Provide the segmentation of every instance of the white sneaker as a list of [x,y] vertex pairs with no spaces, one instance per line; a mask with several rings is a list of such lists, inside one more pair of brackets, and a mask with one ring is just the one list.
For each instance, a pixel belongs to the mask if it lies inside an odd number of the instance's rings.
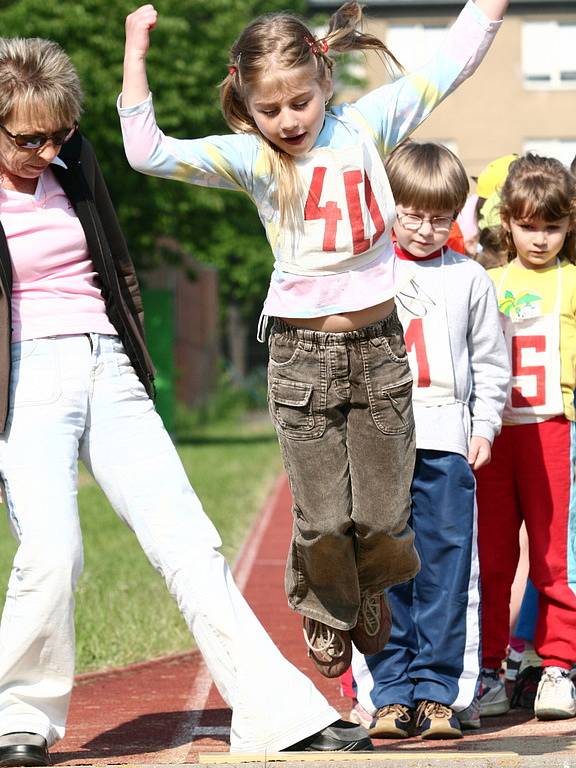
[[540,720],[547,720],[568,719],[576,716],[576,690],[572,681],[569,676],[569,671],[555,666],[550,666],[545,668],[538,686],[534,708],[536,718]]
[[501,715],[507,713],[511,707],[506,692],[504,683],[501,681],[497,670],[482,670],[480,692],[479,697],[481,717]]

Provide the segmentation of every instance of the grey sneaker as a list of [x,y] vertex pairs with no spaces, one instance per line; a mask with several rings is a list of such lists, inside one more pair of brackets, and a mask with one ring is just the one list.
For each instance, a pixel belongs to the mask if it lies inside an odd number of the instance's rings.
[[479,698],[480,706],[480,716],[495,716],[504,714],[508,712],[510,708],[510,703],[507,696],[504,683],[500,679],[498,671],[483,669],[481,675],[481,682]]
[[465,709],[455,713],[462,729],[463,730],[475,730],[481,728],[480,707],[479,697],[475,696],[470,705]]

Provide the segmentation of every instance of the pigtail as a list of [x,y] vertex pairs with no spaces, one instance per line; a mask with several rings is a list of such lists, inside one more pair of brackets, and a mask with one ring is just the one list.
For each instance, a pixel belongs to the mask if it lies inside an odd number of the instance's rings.
[[363,17],[362,6],[354,0],[350,0],[340,7],[331,17],[329,21],[328,33],[324,39],[329,48],[337,52],[346,52],[358,50],[376,50],[390,70],[394,68],[404,73],[404,68],[384,43],[378,37],[361,31]]
[[238,133],[252,133],[257,132],[256,126],[251,116],[246,107],[245,100],[241,97],[239,80],[240,76],[239,70],[237,65],[230,65],[228,75],[220,84],[220,105],[223,116],[233,132]]

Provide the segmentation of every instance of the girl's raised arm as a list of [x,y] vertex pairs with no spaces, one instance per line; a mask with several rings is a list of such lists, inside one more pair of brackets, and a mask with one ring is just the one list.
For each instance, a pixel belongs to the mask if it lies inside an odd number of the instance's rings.
[[149,89],[146,71],[146,57],[150,42],[150,33],[156,25],[158,15],[153,5],[147,3],[126,17],[126,35],[121,106],[128,107],[142,102],[149,96]]
[[487,17],[493,20],[499,20],[503,18],[509,4],[509,0],[474,0],[481,10],[485,13]]

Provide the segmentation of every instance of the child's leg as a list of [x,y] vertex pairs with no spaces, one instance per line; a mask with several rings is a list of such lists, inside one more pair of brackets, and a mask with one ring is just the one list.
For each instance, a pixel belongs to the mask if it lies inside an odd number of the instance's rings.
[[561,417],[537,424],[524,426],[526,437],[524,441],[524,471],[520,490],[530,544],[530,575],[539,594],[538,618],[536,626],[535,647],[542,660],[543,667],[554,666],[570,669],[576,658],[576,560],[575,556],[576,492],[574,481],[574,460],[576,425]]
[[518,618],[514,632],[515,636],[531,643],[534,642],[536,626],[538,614],[538,605],[539,597],[538,592],[530,579],[528,579],[523,599],[520,608]]
[[414,699],[438,702],[458,710],[465,709],[473,699],[479,673],[480,627],[479,565],[478,561],[475,480],[466,458],[458,454],[436,451],[418,450],[412,490],[412,507],[416,544],[422,563],[421,570],[414,579],[413,617],[418,639],[418,653],[410,666],[409,675],[414,682]]
[[510,594],[519,555],[519,531],[522,519],[516,496],[515,479],[515,454],[518,448],[519,426],[504,426],[501,433],[494,442],[491,463],[476,472],[478,513],[478,537],[482,602],[482,666],[489,669],[499,669],[505,656],[509,638]]
[[342,630],[355,627],[362,593],[378,594],[386,587],[409,579],[419,567],[411,531],[407,525],[414,446],[410,375],[399,323],[395,314],[381,322],[349,333],[325,333],[296,329],[277,322],[271,338],[269,374],[269,401],[293,495],[294,531],[287,571],[287,589],[290,605],[300,613]]

